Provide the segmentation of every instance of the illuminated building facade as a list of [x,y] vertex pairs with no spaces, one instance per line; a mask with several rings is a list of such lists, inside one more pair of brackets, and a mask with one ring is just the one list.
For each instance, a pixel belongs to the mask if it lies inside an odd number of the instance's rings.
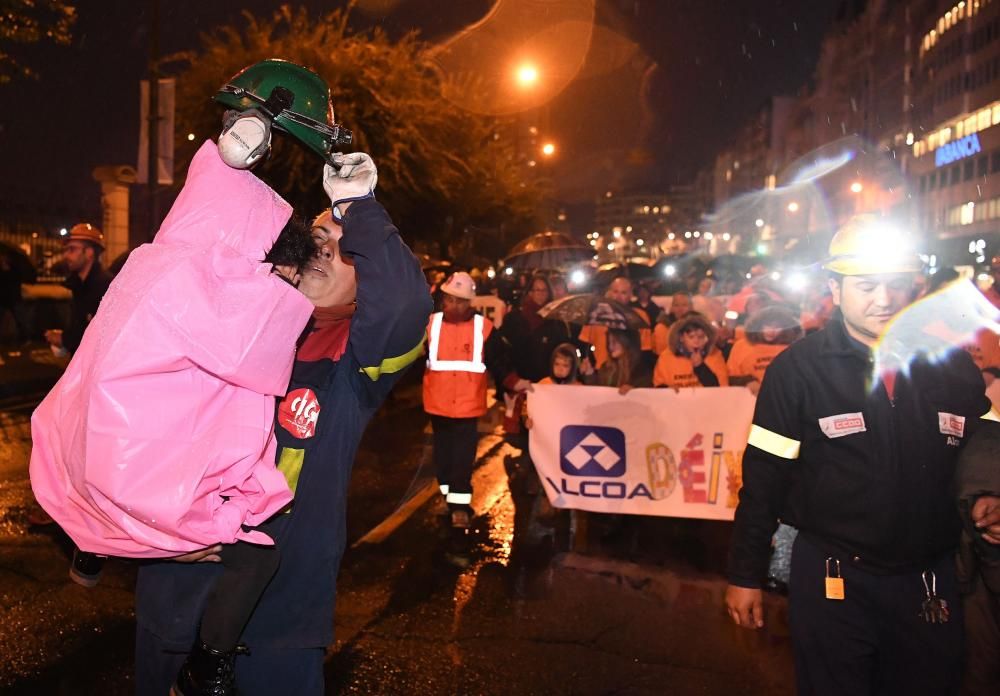
[[1000,0],[951,0],[920,3],[920,19],[915,22],[912,125],[905,137],[909,146],[907,170],[919,193],[921,226],[936,237],[945,263],[984,263],[992,253],[1000,253]]

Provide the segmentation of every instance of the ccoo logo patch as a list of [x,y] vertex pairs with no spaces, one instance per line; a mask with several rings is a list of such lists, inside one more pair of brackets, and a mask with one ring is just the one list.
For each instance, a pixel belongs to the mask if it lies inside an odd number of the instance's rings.
[[281,426],[293,436],[300,439],[308,439],[315,435],[317,421],[321,408],[315,393],[309,388],[299,388],[288,394],[278,407],[278,420]]
[[567,425],[560,431],[560,464],[562,472],[575,476],[600,477],[622,477],[626,471],[626,453],[624,432],[615,428],[585,425]]

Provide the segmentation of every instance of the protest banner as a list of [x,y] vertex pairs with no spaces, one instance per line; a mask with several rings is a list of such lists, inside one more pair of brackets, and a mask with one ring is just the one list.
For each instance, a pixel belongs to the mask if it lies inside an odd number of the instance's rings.
[[532,422],[528,449],[552,506],[599,512],[732,520],[742,480],[741,464],[756,400],[746,388],[656,389],[634,389],[623,396],[614,388],[537,384],[527,398]]

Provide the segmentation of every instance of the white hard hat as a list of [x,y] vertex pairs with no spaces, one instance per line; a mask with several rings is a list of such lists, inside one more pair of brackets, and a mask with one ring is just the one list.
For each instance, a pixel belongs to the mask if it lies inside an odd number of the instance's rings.
[[441,291],[445,293],[461,299],[471,300],[475,298],[476,294],[476,284],[468,273],[459,271],[452,274],[444,283],[441,287]]

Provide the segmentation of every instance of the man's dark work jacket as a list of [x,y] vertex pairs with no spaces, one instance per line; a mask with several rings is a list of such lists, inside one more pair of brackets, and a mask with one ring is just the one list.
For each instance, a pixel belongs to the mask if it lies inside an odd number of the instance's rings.
[[[340,253],[353,259],[357,275],[357,308],[352,318],[345,353],[338,359],[296,360],[285,403],[290,410],[280,410],[275,428],[280,466],[296,492],[291,511],[269,521],[267,531],[275,537],[281,556],[279,569],[262,598],[240,640],[249,646],[288,649],[324,647],[332,643],[335,582],[346,541],[346,498],[351,470],[364,429],[406,366],[422,354],[425,328],[432,308],[429,292],[419,264],[399,235],[382,206],[372,199],[354,202],[344,217]],[[141,567],[136,591],[137,623],[178,649],[188,651],[219,564],[158,562]]]
[[86,278],[81,280],[78,274],[74,273],[67,277],[64,284],[72,293],[69,317],[69,323],[63,334],[63,346],[72,354],[79,348],[84,332],[91,320],[95,316],[101,301],[107,291],[112,279],[100,263],[95,261]]
[[953,479],[957,457],[974,430],[986,421],[998,419],[984,393],[983,379],[966,352],[956,349],[935,363],[922,356],[911,363],[909,374],[896,374],[892,400],[882,379],[871,385],[872,362],[868,348],[848,336],[842,320],[834,320],[824,329],[796,343],[775,358],[761,387],[743,463],[743,485],[736,514],[728,575],[732,585],[759,588],[767,570],[771,538],[780,517],[831,556],[877,574],[904,572],[925,567],[956,548],[961,525],[955,507]]

